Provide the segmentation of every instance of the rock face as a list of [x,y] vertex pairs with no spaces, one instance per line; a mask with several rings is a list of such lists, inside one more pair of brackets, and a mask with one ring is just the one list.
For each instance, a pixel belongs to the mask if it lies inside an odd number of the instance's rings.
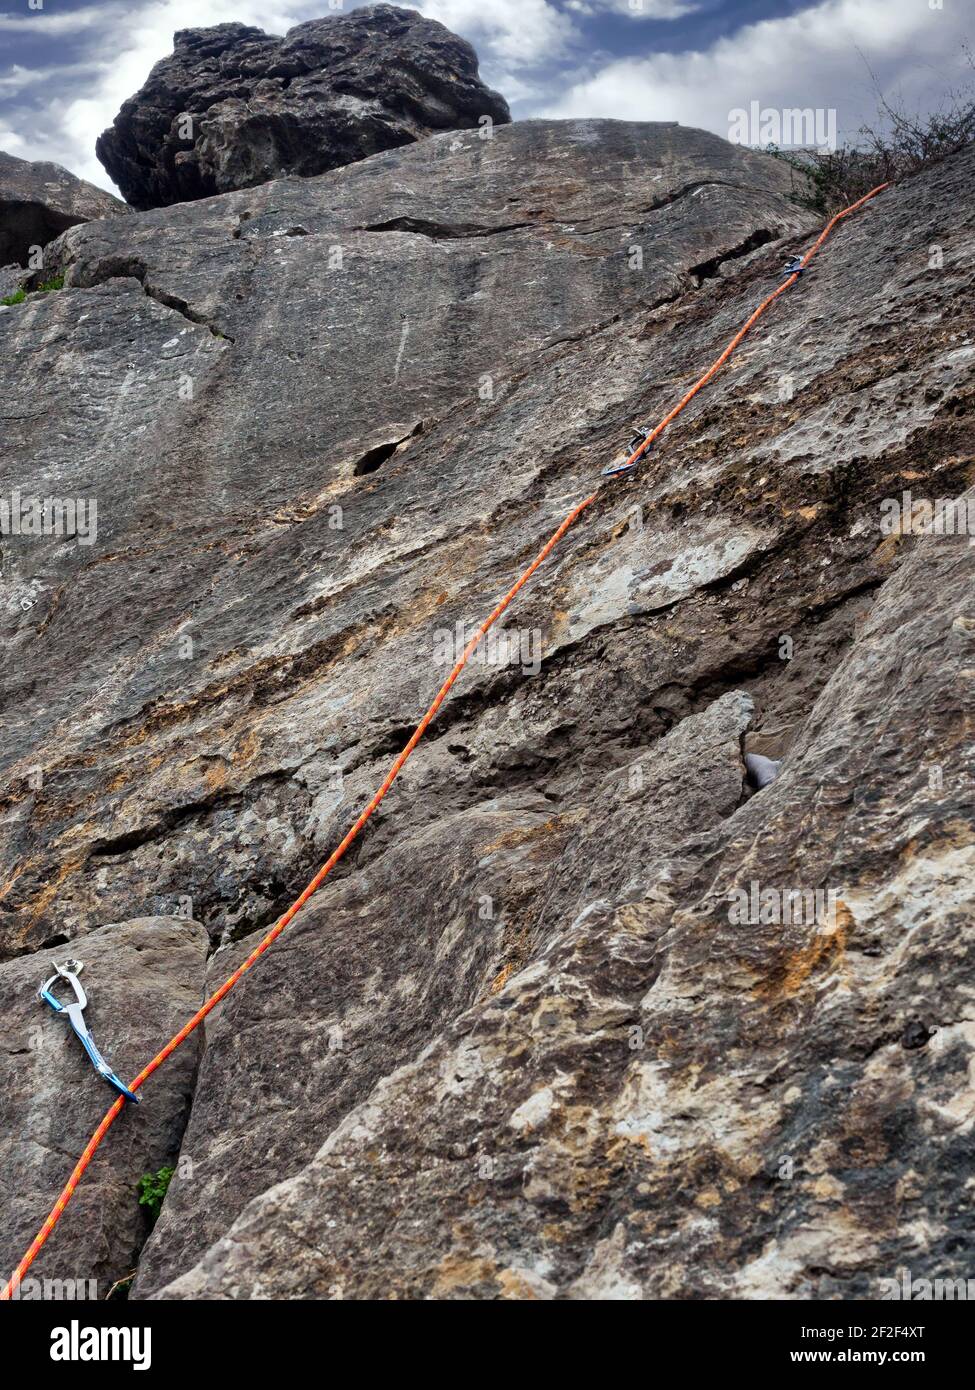
[[127,206],[108,192],[76,177],[60,166],[52,163],[26,161],[0,151],[0,267],[27,266],[31,247],[43,247],[68,228],[79,223],[128,213]]
[[[75,543],[11,534],[3,566],[10,633],[3,682],[6,768],[21,812],[3,825],[5,861],[21,867],[0,903],[0,954],[18,953],[97,921],[184,910],[186,898],[218,942],[269,920],[365,782],[399,738],[431,681],[415,653],[418,634],[469,620],[558,508],[554,500],[539,520],[533,487],[520,525],[483,578],[495,505],[523,493],[556,440],[575,453],[580,429],[591,430],[590,474],[630,426],[623,416],[602,418],[619,391],[572,400],[548,378],[534,389],[535,366],[560,373],[594,334],[618,343],[623,315],[678,298],[702,279],[704,263],[805,225],[779,165],[702,133],[619,123],[536,122],[502,128],[490,143],[473,133],[447,134],[316,180],[297,180],[68,232],[54,252],[68,288],[0,314],[9,465],[23,498],[93,500],[97,525]],[[455,555],[466,580],[457,595],[415,569],[431,546]],[[316,753],[317,771],[293,776],[312,730],[336,720],[335,739]],[[283,741],[276,755],[250,741],[255,699]],[[238,791],[252,784],[259,797],[245,849]],[[65,871],[54,910],[44,896],[53,854]],[[655,357],[627,347],[643,377]],[[595,588],[580,621],[598,626]],[[435,456],[419,486],[411,461]],[[108,788],[101,748],[107,738],[113,770]],[[333,775],[342,767],[351,784],[338,794]],[[100,636],[78,646],[76,628]],[[132,583],[139,597],[118,604]]]
[[[884,535],[888,499],[973,497],[975,150],[888,192],[847,223],[631,478],[609,484],[510,610],[504,643],[468,669],[352,856],[210,1020],[178,1176],[139,1264],[136,1297],[638,1298],[660,1296],[862,1297],[905,1264],[917,1278],[966,1272],[971,1250],[972,1012],[973,548],[966,534]],[[381,781],[463,641],[638,425],[659,420],[730,338],[818,224],[791,202],[780,165],[696,131],[614,122],[534,122],[436,137],[343,170],[67,231],[55,251],[68,288],[0,313],[0,390],[19,495],[98,501],[87,537],[3,536],[5,655],[0,949],[9,958],[126,916],[191,913],[210,933],[212,989],[303,885]],[[743,753],[782,760],[775,782],[745,799]]]
[[135,208],[146,209],[250,187],[287,175],[312,176],[418,140],[437,131],[477,127],[485,117],[496,124],[511,121],[506,101],[480,81],[474,48],[441,25],[414,12],[383,4],[297,25],[282,39],[236,22],[175,33],[173,54],[155,65],[142,90],[124,103],[112,126],[97,141],[96,154]]
[[[0,1056],[0,1259],[5,1281],[36,1232],[93,1131],[113,1101],[114,1092],[96,1074],[68,1023],[37,998],[38,987],[70,953],[85,961],[81,979],[89,998],[85,1018],[99,1048],[126,1082],[135,1076],[200,1003],[208,936],[200,924],[183,920],[144,918],[90,931],[67,952],[59,947],[0,965],[0,1005],[6,1041]],[[57,1228],[57,1238],[37,1258],[19,1294],[24,1299],[41,1297],[43,1280],[95,1281],[96,1289],[74,1290],[77,1298],[106,1297],[112,1284],[132,1273],[148,1230],[147,1210],[139,1205],[137,1183],[142,1174],[175,1164],[190,1104],[197,1062],[197,1044],[191,1043],[145,1084],[142,1105],[125,1107]],[[71,1000],[71,991],[63,987],[56,997]]]

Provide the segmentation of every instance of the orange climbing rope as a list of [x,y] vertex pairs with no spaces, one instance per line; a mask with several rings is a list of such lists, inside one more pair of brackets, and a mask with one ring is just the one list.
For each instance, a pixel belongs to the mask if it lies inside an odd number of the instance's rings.
[[793,284],[821,247],[839,221],[853,213],[890,185],[885,182],[871,190],[860,199],[834,215],[826,225],[814,244],[801,260],[800,268],[782,282],[756,309],[718,357],[675,406],[648,435],[627,461],[627,466],[634,464],[651,446],[656,439],[684,409],[698,392],[707,384],[731,355],[756,322],[782,293]]
[[[595,492],[574,507],[521,576],[477,629],[378,790],[338,845],[300,895],[242,963],[133,1080],[129,1089],[137,1091],[237,984],[281,934],[338,863],[378,807],[436,715],[477,646],[580,515],[598,497]],[[0,1295],[0,1301],[9,1300],[16,1294],[24,1276],[53,1231],[100,1144],[124,1106],[126,1100],[120,1095],[97,1126],[51,1211]],[[759,305],[721,354],[627,460],[627,466],[634,465],[657,438],[716,373],[764,312],[800,276],[799,268]],[[831,218],[800,264],[805,269],[837,223],[889,186],[885,182]]]

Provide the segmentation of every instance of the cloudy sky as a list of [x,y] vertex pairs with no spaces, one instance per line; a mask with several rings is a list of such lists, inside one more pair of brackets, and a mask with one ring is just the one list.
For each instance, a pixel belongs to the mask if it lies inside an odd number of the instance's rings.
[[[933,109],[947,89],[973,81],[963,45],[975,39],[974,0],[635,0],[413,0],[409,6],[441,21],[476,45],[484,79],[508,98],[515,116],[595,116],[678,121],[729,135],[729,113],[757,101],[762,108],[804,107],[836,109],[840,139],[874,118],[877,104],[870,73],[887,95],[910,110]],[[176,29],[237,20],[280,35],[297,22],[359,7],[364,0],[86,0],[0,0],[0,148],[25,158],[52,160],[107,188],[113,187],[94,155],[95,138],[144,79],[151,65],[169,52]]]

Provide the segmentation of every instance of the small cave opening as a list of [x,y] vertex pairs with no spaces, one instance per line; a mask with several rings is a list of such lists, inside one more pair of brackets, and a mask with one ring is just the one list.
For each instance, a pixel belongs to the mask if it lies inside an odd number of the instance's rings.
[[45,246],[67,229],[83,219],[69,217],[54,212],[49,208],[37,203],[14,201],[2,201],[0,205],[0,266],[15,264],[28,268],[32,248]]
[[365,453],[355,464],[353,470],[354,476],[361,476],[375,472],[395,453],[401,441],[396,440],[376,446]]
[[424,430],[424,423],[421,419],[410,432],[397,438],[375,446],[365,452],[353,466],[353,476],[362,476],[376,472],[403,445],[422,434]]

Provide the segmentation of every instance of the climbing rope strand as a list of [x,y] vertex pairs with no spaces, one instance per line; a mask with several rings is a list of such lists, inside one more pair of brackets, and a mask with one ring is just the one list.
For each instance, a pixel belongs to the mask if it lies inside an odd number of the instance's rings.
[[[242,963],[133,1080],[130,1089],[136,1091],[194,1031],[277,939],[343,856],[382,801],[432,721],[470,658],[488,631],[503,614],[578,517],[596,498],[595,492],[575,506],[533,561],[478,628],[449,674],[405,747],[395,760],[380,787],[345,836],[300,895]],[[126,1103],[120,1095],[98,1125],[47,1218],[0,1296],[0,1301],[10,1299],[57,1224],[94,1154]]]
[[427,710],[404,749],[396,758],[380,787],[339,844],[299,896],[245,960],[139,1074],[130,1089],[137,1090],[226,995],[268,949],[317,890],[354,841],[382,801],[432,721],[471,656],[487,632],[501,616],[583,510],[596,499],[594,493],[575,507],[562,523],[531,564],[476,631]]
[[725,363],[758,320],[778,297],[784,293],[800,277],[801,271],[807,267],[839,221],[853,213],[889,186],[885,182],[871,190],[860,199],[834,215],[823,229],[816,241],[802,259],[800,268],[789,275],[756,309],[718,357],[675,406],[646,437],[626,461],[625,468],[630,468],[649,450],[654,442]]
[[[378,807],[434,718],[477,646],[582,513],[597,499],[595,492],[573,508],[530,565],[482,623],[445,680],[402,752],[397,756],[379,789],[305,889],[242,963],[133,1080],[130,1089],[137,1090],[193,1032],[272,945],[339,862]],[[12,1299],[24,1276],[58,1223],[92,1158],[126,1102],[120,1095],[97,1126],[51,1211],[0,1295],[0,1301]],[[633,465],[711,379],[770,305],[800,276],[798,269],[761,303],[714,362],[648,436],[627,462]],[[804,269],[841,219],[851,214],[887,187],[884,183],[832,217],[801,262]]]

